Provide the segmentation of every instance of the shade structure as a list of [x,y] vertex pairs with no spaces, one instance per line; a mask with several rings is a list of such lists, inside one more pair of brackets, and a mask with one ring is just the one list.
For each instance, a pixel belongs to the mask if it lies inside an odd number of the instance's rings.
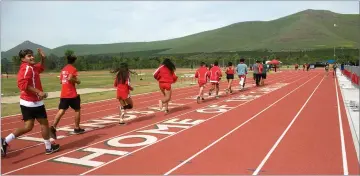
[[336,61],[334,60],[329,60],[327,62],[330,64],[332,64]]
[[277,65],[280,64],[280,61],[279,61],[275,59],[274,58],[271,62],[271,64]]

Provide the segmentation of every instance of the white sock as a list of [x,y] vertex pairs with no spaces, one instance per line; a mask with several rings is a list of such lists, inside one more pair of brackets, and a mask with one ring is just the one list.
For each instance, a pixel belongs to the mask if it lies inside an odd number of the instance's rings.
[[242,85],[243,85],[244,81],[244,78],[240,78],[239,84]]
[[51,149],[51,144],[50,140],[44,140],[45,148],[47,149]]
[[12,133],[8,135],[5,139],[6,143],[8,143],[14,139],[16,138],[14,134]]

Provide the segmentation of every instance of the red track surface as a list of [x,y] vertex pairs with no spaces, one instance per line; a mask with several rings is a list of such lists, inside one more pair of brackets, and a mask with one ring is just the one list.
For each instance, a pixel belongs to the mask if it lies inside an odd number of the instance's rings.
[[[201,104],[197,104],[195,99],[188,98],[198,95],[198,86],[177,89],[173,92],[172,103],[182,104],[172,109],[168,115],[148,107],[157,107],[157,102],[162,96],[157,92],[132,97],[136,103],[131,116],[137,118],[125,126],[117,125],[118,103],[115,99],[82,105],[82,126],[92,130],[81,135],[73,135],[69,132],[59,130],[58,135],[67,136],[56,141],[61,145],[60,151],[51,155],[44,155],[44,143],[20,139],[12,141],[7,157],[2,159],[2,174],[20,175],[63,174],[71,175],[86,174],[94,175],[113,174],[343,174],[348,170],[348,174],[359,174],[359,166],[339,87],[335,88],[335,81],[333,77],[325,77],[321,70],[313,70],[309,72],[284,72],[268,75],[266,86],[257,88],[253,86],[253,80],[248,79],[247,90],[229,95],[223,95],[219,99],[209,98]],[[19,115],[1,119],[1,136],[5,136],[18,127],[23,125]],[[73,124],[73,113],[69,110],[58,125],[72,130]],[[40,129],[37,124],[27,136],[41,139]],[[337,97],[336,91],[339,95],[340,111],[343,133],[340,132]],[[56,110],[49,110],[48,115],[51,123],[55,115]],[[103,123],[101,128],[97,128],[94,120]],[[225,83],[221,83],[221,90],[226,87]],[[100,150],[109,154],[101,154]],[[238,85],[236,79],[234,87]],[[343,136],[344,143],[340,142]],[[138,146],[127,146],[131,144]]]

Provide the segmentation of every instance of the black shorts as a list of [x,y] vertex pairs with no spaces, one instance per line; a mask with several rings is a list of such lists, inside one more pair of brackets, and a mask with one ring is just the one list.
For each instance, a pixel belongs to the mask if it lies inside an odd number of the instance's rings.
[[227,77],[225,78],[230,79],[234,79],[234,74],[227,74]]
[[20,104],[21,111],[23,118],[22,120],[26,121],[28,120],[40,118],[47,118],[47,115],[46,110],[44,105],[36,107],[28,107],[21,105]]
[[72,98],[60,98],[60,101],[58,109],[61,109],[66,110],[70,107],[75,110],[80,110],[81,108],[80,104],[81,102],[80,95],[76,96],[78,97]]
[[262,79],[266,79],[266,73],[262,73],[261,76]]

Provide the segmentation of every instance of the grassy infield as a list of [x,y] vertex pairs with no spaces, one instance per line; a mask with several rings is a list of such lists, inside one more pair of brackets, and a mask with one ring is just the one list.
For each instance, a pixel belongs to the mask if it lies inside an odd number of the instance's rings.
[[[79,72],[79,77],[82,83],[76,87],[79,88],[112,88],[113,86],[114,76],[107,71],[91,71],[89,72]],[[159,91],[158,84],[152,75],[155,69],[148,69],[146,70],[136,70],[137,72],[146,75],[140,76],[132,75],[132,85],[134,86],[134,90],[131,94],[133,95],[138,94],[149,92]],[[42,84],[45,92],[60,91],[61,87],[58,77],[59,73],[43,73],[41,76]],[[16,75],[9,75],[8,80],[6,77],[2,77],[1,82],[1,93],[5,95],[2,96],[18,96],[19,94],[16,81]],[[116,92],[114,91],[105,91],[107,92],[102,92],[83,94],[81,96],[82,103],[97,101],[106,99],[115,98]],[[176,73],[179,77],[178,83],[174,83],[172,87],[177,88],[182,87],[186,87],[191,85],[191,83],[196,83],[195,80],[190,78],[186,79],[180,78],[185,74],[194,74],[195,70],[187,69],[177,69]],[[19,103],[7,104],[1,103],[1,117],[20,113]],[[56,108],[59,102],[59,98],[52,98],[50,99],[46,99],[45,102],[46,108]],[[248,76],[252,78],[252,73],[249,73]],[[282,67],[282,69],[286,69],[286,67]],[[141,76],[143,80],[139,80]]]

